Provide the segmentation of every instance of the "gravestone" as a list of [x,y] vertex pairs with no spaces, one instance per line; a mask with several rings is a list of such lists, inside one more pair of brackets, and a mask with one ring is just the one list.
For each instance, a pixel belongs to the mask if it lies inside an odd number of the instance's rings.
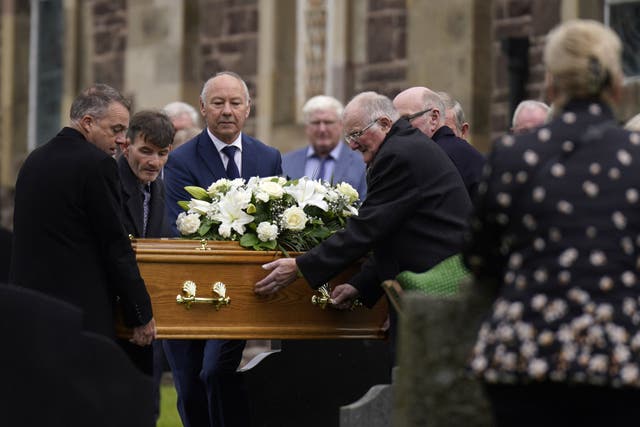
[[355,402],[340,408],[340,427],[392,427],[393,382],[398,368],[394,368],[392,375],[392,380],[391,384],[379,384],[374,386],[361,398]]
[[82,311],[77,307],[60,300],[30,289],[0,284],[0,333],[6,344],[0,352],[0,412],[3,426],[91,427],[150,427],[156,424],[153,416],[152,379],[139,372],[119,346],[109,338],[83,330]]
[[487,312],[493,297],[490,290],[477,285],[471,292],[473,284],[465,282],[461,286],[461,292],[455,297],[433,297],[415,292],[404,292],[400,300],[402,310],[398,342],[398,370],[394,386],[393,427],[427,426],[432,427],[451,426],[482,427],[491,425],[489,405],[484,396],[479,382],[469,376],[465,367],[482,318]]

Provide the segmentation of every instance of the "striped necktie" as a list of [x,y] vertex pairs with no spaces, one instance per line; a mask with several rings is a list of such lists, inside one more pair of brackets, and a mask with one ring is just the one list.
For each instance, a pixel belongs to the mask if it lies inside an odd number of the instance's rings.
[[143,224],[142,237],[146,237],[147,231],[148,220],[150,207],[150,196],[151,198],[150,189],[150,184],[145,184],[142,189],[143,193]]

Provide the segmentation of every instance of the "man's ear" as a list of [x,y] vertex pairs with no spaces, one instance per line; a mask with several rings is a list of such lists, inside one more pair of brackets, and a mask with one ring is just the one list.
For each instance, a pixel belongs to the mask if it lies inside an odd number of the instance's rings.
[[94,118],[90,115],[85,114],[79,121],[80,125],[84,131],[87,135],[94,124]]
[[378,119],[378,122],[381,127],[382,128],[387,132],[391,127],[393,123],[392,122],[388,117],[384,116]]
[[467,134],[469,130],[469,124],[468,122],[464,122],[461,129],[461,138],[466,140]]
[[435,131],[439,128],[440,124],[441,117],[441,113],[437,108],[433,108],[428,114],[428,118],[429,126],[430,130],[435,133]]

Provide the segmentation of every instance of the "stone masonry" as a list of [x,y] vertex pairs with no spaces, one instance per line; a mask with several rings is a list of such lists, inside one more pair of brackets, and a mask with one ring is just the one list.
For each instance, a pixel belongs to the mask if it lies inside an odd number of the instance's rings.
[[525,37],[529,39],[529,76],[526,86],[526,96],[530,99],[543,100],[544,67],[542,61],[542,52],[548,31],[560,22],[560,0],[494,0],[493,44],[494,68],[493,95],[491,101],[491,121],[492,139],[502,134],[509,129],[511,117],[509,106],[509,93],[507,64],[507,58],[501,48],[501,41],[510,37]]

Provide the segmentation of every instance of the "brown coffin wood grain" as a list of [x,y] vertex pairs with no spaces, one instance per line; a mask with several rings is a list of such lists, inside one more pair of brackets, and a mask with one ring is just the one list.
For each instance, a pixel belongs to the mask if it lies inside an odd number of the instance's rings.
[[[157,329],[157,338],[172,338],[195,339],[203,338],[244,339],[377,339],[385,337],[385,323],[387,316],[387,302],[383,297],[373,309],[359,307],[351,311],[340,311],[328,307],[323,310],[311,303],[312,296],[321,294],[314,290],[301,278],[276,294],[268,296],[258,296],[253,291],[254,284],[267,274],[261,266],[283,255],[279,252],[245,250],[236,242],[207,241],[206,250],[201,249],[201,242],[178,239],[138,239],[133,241],[139,267],[152,300]],[[197,297],[214,297],[211,287],[214,282],[221,281],[226,285],[230,304],[217,310],[212,304],[192,304],[190,309],[176,302],[176,296],[181,293],[183,284],[187,279],[197,283]],[[330,282],[334,286],[347,281],[356,270],[354,266]],[[120,325],[119,336],[127,335]]]

